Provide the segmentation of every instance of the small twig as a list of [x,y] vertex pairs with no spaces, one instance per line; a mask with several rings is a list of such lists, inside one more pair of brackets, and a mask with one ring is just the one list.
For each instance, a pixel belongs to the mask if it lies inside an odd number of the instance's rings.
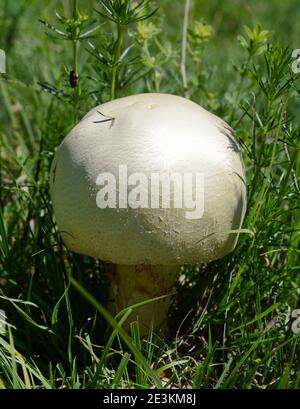
[[115,119],[114,117],[111,117],[104,114],[99,111],[97,111],[100,115],[108,119],[105,119],[97,121],[93,121],[93,123],[98,123],[111,122],[111,127],[113,126]]
[[184,96],[185,98],[189,98],[188,82],[186,69],[187,49],[187,33],[189,20],[190,0],[186,0],[185,3],[184,16],[183,25],[182,38],[181,59],[181,64],[180,66],[183,84]]

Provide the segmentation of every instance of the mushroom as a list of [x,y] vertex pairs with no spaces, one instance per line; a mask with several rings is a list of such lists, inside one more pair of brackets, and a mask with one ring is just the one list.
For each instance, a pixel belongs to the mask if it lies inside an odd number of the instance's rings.
[[[222,120],[190,100],[167,94],[150,93],[129,96],[105,103],[91,110],[69,133],[58,148],[52,164],[50,188],[57,225],[64,242],[70,250],[109,262],[108,275],[112,290],[113,306],[109,306],[113,313],[141,301],[172,293],[180,265],[206,263],[223,257],[235,248],[246,208],[246,186],[244,168],[239,147],[234,137],[232,129]],[[135,309],[130,319],[138,318],[141,332],[145,335],[152,324],[157,329],[165,327],[171,297],[164,297]]]

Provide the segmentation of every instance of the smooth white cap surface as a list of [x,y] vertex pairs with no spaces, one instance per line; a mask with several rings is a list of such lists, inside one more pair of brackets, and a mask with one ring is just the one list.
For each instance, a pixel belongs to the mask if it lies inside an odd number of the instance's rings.
[[[244,169],[239,149],[230,127],[222,120],[187,99],[167,94],[140,94],[115,100],[94,108],[72,130],[58,148],[52,165],[50,186],[56,221],[64,241],[70,250],[121,265],[154,264],[177,264],[206,262],[223,257],[235,247],[237,235],[229,232],[241,228],[246,206],[246,187]],[[150,179],[151,173],[184,174],[202,174],[204,178],[204,212],[202,217],[197,219],[186,219],[186,213],[190,208],[117,208],[100,209],[95,202],[100,187],[96,183],[99,174],[106,172],[113,173],[118,181],[119,165],[127,165],[128,176],[136,172],[143,173]],[[150,187],[147,192],[150,206]]]

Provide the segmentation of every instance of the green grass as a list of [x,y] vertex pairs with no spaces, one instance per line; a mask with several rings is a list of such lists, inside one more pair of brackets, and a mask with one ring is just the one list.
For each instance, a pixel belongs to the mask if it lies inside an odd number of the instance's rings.
[[[121,329],[131,308],[112,318],[105,309],[107,288],[103,262],[67,252],[57,232],[49,195],[49,169],[56,147],[78,119],[92,107],[113,97],[140,92],[167,92],[184,95],[180,69],[181,33],[184,1],[159,1],[160,8],[156,14],[138,26],[134,23],[124,29],[120,40],[116,24],[109,22],[93,9],[102,10],[99,1],[45,1],[42,8],[37,0],[12,2],[4,0],[0,15],[0,47],[7,53],[7,75],[0,75],[0,116],[1,170],[0,203],[0,308],[6,311],[8,328],[0,337],[0,388],[143,388],[147,387],[242,388],[299,388],[300,335],[292,332],[292,311],[300,307],[300,192],[299,188],[300,162],[299,77],[291,72],[291,52],[300,46],[299,8],[297,0],[267,2],[259,1],[193,1],[190,14],[187,71],[190,98],[220,116],[234,127],[241,146],[246,169],[248,188],[248,210],[238,245],[234,252],[221,260],[206,265],[182,267],[170,316],[170,330],[165,340],[151,330],[148,337],[141,339],[137,324],[132,324],[130,336]],[[69,20],[62,25],[55,16],[55,11],[79,21],[78,11],[89,16],[82,27]],[[70,88],[69,74],[72,69],[79,71],[79,87]],[[68,32],[72,39],[58,39],[50,24]],[[207,26],[196,25],[196,21],[203,21],[212,27],[213,35],[205,37]],[[90,39],[77,37],[93,28]],[[130,45],[134,45],[118,64],[119,57]],[[244,24],[249,26],[253,31],[245,31]]]

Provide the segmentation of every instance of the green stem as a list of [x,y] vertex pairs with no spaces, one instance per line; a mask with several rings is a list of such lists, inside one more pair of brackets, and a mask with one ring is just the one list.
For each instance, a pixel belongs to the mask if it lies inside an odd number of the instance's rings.
[[243,71],[240,77],[240,81],[238,86],[238,90],[236,96],[234,105],[233,105],[230,117],[230,122],[232,121],[237,107],[239,102],[243,87],[245,80],[245,76],[249,66],[252,56],[252,54],[249,54],[247,58],[246,63],[243,69]]
[[117,37],[114,49],[113,62],[112,72],[111,89],[111,100],[116,99],[119,88],[119,62],[121,54],[123,42],[123,30],[122,26],[118,23],[117,30]]
[[77,19],[78,13],[78,0],[74,0],[73,3],[73,18],[76,19]]
[[[74,122],[75,124],[78,120],[78,112],[79,92],[79,87],[78,82],[76,86],[73,90],[73,112]],[[75,40],[73,42],[73,70],[76,76],[77,78],[78,76],[78,42],[79,41]]]
[[[77,27],[74,34],[75,34],[73,38],[73,72],[74,72],[77,77],[78,75],[78,52],[79,42],[78,40],[80,32],[80,29]],[[77,85],[74,89],[73,102],[73,114],[74,122],[75,124],[78,120],[78,108],[79,92],[79,88],[78,83]],[[77,22],[79,13],[78,6],[78,0],[74,0],[73,5],[73,18],[75,22],[76,20]]]
[[73,40],[73,70],[76,74],[77,76],[78,72],[78,40],[74,39],[76,40]]

